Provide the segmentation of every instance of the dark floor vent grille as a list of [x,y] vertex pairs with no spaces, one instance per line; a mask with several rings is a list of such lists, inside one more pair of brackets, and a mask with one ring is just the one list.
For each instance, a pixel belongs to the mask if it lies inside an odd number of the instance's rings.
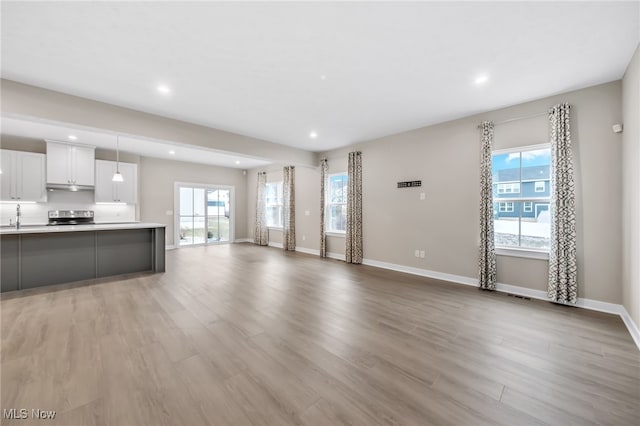
[[507,293],[508,296],[520,299],[527,300],[531,301],[531,298],[525,296],[517,295],[509,293]]

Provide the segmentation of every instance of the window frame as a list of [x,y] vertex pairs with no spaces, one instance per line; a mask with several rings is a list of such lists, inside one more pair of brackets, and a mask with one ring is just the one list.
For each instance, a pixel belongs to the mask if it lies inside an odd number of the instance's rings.
[[497,193],[500,194],[519,194],[521,191],[521,182],[502,182],[500,183],[496,183],[497,187]]
[[[229,244],[235,242],[235,213],[236,207],[235,190],[235,186],[207,183],[206,184],[189,182],[175,181],[174,186],[173,220],[174,226],[174,243],[171,247],[176,249],[188,247],[225,244]],[[202,243],[186,244],[180,245],[180,217],[191,217],[187,215],[181,215],[180,206],[180,188],[204,189],[204,197],[205,211],[203,216],[191,216],[194,217],[204,217],[204,230],[208,229],[209,216],[207,214],[207,191],[212,190],[229,190],[229,232],[228,241],[208,242],[206,237]]]
[[[514,194],[511,192],[500,192],[496,189],[496,195],[492,197],[494,203],[498,203],[498,211],[501,203],[514,203],[521,202],[523,211],[519,215],[519,236],[518,234],[519,242],[522,237],[522,213],[524,213],[524,206],[525,202],[531,202],[532,209],[536,203],[541,202],[550,203],[552,195],[527,197],[521,196],[516,197],[512,196],[505,198],[499,196],[505,194]],[[539,249],[517,246],[502,246],[495,244],[496,254],[500,255],[538,259],[549,259],[549,249]],[[523,146],[503,149],[492,150],[491,154],[492,158],[497,155],[515,153],[519,153],[543,149],[550,149],[550,143],[543,143],[541,144],[527,145]],[[527,180],[523,181],[520,175],[519,188],[521,192],[522,183],[529,181]],[[514,181],[495,183],[495,185],[506,184],[510,184]],[[546,183],[542,181],[545,185],[544,191],[535,191],[534,185],[534,192],[546,192]],[[504,211],[500,213],[510,213],[514,211]],[[550,161],[550,174],[553,173],[551,169],[552,165]],[[520,167],[522,167],[522,156],[521,159]]]
[[[327,179],[328,182],[325,195],[325,227],[324,231],[326,235],[333,236],[342,237],[346,237],[346,228],[344,231],[331,229],[329,227],[331,223],[331,205],[344,205],[346,210],[348,195],[348,171],[343,171],[345,172],[340,172],[328,174]],[[330,196],[332,187],[331,184],[331,178],[337,176],[345,176],[347,179],[347,193],[345,196],[345,203],[336,203],[332,202]]]
[[498,202],[498,211],[501,213],[513,213],[514,211],[514,202],[508,201],[500,201],[502,202]]
[[[284,197],[283,194],[283,181],[273,181],[271,182],[267,182],[265,188],[265,212],[271,207],[277,207],[280,213],[278,216],[282,222],[283,216]],[[276,203],[268,203],[267,188],[270,185],[276,185]],[[276,224],[269,224],[268,220],[269,216],[267,214],[266,219],[267,223],[266,224],[267,228],[272,229],[276,229],[280,230],[284,228],[284,223]]]

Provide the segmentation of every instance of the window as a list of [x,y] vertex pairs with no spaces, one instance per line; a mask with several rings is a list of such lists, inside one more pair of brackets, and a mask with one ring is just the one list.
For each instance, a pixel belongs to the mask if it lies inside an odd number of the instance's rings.
[[273,182],[271,183],[267,183],[265,193],[266,219],[268,227],[283,227],[283,182]]
[[548,144],[518,148],[513,150],[495,151],[492,156],[492,170],[494,186],[494,226],[495,244],[497,248],[512,248],[544,251],[548,251],[550,242],[549,196],[546,191],[550,176],[550,148]]
[[329,178],[328,192],[326,196],[327,202],[326,232],[332,232],[342,233],[346,232],[346,215],[348,187],[348,178],[347,174],[337,174],[335,175],[330,175]]
[[497,189],[499,194],[506,193],[520,193],[520,183],[499,183],[501,184],[497,184]]
[[515,211],[514,210],[514,203],[512,202],[500,202],[499,205],[499,212],[507,212],[507,213]]

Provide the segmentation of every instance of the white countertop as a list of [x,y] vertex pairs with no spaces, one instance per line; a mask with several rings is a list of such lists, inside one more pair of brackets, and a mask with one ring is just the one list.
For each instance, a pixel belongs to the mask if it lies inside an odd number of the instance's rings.
[[19,234],[42,233],[78,232],[87,231],[113,230],[138,229],[166,227],[166,224],[139,222],[130,222],[126,223],[100,223],[89,225],[70,225],[54,226],[32,225],[23,225],[19,230],[12,227],[4,227],[0,228],[0,235]]

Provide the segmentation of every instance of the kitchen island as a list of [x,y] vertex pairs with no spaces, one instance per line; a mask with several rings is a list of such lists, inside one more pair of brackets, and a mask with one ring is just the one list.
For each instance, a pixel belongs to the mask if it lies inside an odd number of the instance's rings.
[[11,228],[0,228],[0,288],[2,292],[21,290],[50,285],[137,272],[165,272],[165,225],[156,223],[136,223],[99,224],[70,226],[24,226],[19,229]]

